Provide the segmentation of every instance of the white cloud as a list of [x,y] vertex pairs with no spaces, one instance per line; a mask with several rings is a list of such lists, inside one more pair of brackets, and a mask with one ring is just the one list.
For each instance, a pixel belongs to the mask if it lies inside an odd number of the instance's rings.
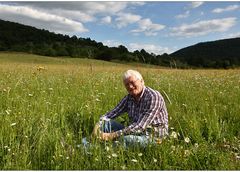
[[115,19],[117,23],[117,27],[120,28],[125,27],[129,24],[135,23],[141,19],[141,16],[132,14],[130,13],[119,13],[117,18]]
[[217,8],[211,11],[214,13],[220,13],[224,12],[233,11],[237,9],[239,9],[239,5],[231,5],[229,6],[225,7],[227,8]]
[[107,14],[105,13],[110,14],[114,14],[119,12],[123,10],[127,7],[128,2],[112,2],[108,1],[110,2],[83,2],[82,4],[82,1],[80,6],[82,6],[83,3],[84,8],[80,8],[85,11],[85,9],[88,13],[92,13],[94,14],[98,13],[98,14],[100,13]]
[[114,40],[104,40],[106,41],[102,41],[104,45],[111,47],[118,47],[119,45],[123,45],[131,52],[136,51],[134,50],[139,50],[139,51],[143,49],[149,53],[153,53],[157,55],[164,54],[162,53],[167,53],[169,54],[175,51],[173,50],[172,50],[167,47],[162,47],[157,45],[151,44],[144,44],[134,43],[130,43],[125,45],[121,42]]
[[187,18],[189,15],[190,11],[186,11],[184,14],[180,14],[174,17],[178,18],[176,19]]
[[53,9],[63,10],[76,11],[80,11],[84,13],[86,13],[90,15],[95,14],[114,14],[119,12],[125,9],[129,3],[130,2],[106,2],[88,1],[90,2],[84,1],[73,1],[69,2],[65,1],[60,1],[56,2],[52,1],[53,2],[49,1],[37,2],[15,2],[14,4],[29,6],[35,8],[44,9],[50,11]]
[[109,47],[118,47],[120,45],[124,45],[122,43],[114,40],[106,40],[102,41],[103,45],[105,45]]
[[157,45],[151,44],[144,44],[134,43],[130,43],[127,47],[129,51],[134,52],[132,51],[138,50],[140,51],[142,49],[146,50],[149,53],[153,53],[157,55],[164,54],[162,53],[167,53],[169,54],[173,52],[173,50],[170,50],[170,49],[166,47],[162,47]]
[[170,35],[174,36],[187,37],[192,37],[196,36],[205,35],[209,33],[218,32],[222,32],[226,31],[230,28],[236,24],[236,18],[232,17],[231,18],[227,18],[210,20],[201,21],[196,23],[187,25],[188,24],[184,24],[178,27],[175,27],[171,28],[172,33]]
[[138,34],[142,32],[147,36],[156,36],[158,31],[159,31],[165,28],[165,26],[160,24],[156,24],[152,23],[152,21],[151,20],[147,18],[148,19],[143,19],[138,21],[139,28],[134,30],[131,30],[131,33]]
[[191,3],[190,6],[192,8],[196,8],[202,5],[203,5],[204,2],[200,1],[195,1]]
[[85,32],[89,31],[82,25],[82,23],[74,21],[74,20],[63,17],[57,15],[51,14],[44,12],[31,8],[23,6],[12,6],[8,5],[0,4],[0,13],[1,19],[13,21],[18,22],[29,25],[53,31],[60,33],[81,32]]
[[103,17],[101,20],[101,23],[106,24],[112,23],[111,22],[111,17],[109,16],[105,16],[107,17]]
[[[96,18],[92,15],[90,15],[86,13],[79,11],[75,11],[59,9],[54,9],[50,11],[51,13],[52,14],[53,14],[67,18],[77,21],[83,22],[83,23],[96,21]],[[46,13],[49,13],[47,10]]]
[[225,36],[223,37],[226,38],[235,38],[240,37],[240,32],[235,32],[237,33],[232,33]]

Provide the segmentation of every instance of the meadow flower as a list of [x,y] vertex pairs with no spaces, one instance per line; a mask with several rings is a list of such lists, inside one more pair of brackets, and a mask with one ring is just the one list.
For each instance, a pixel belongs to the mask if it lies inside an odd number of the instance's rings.
[[177,149],[176,148],[176,147],[172,145],[171,148],[173,150]]
[[106,156],[110,159],[111,159],[111,156],[110,155]]
[[45,67],[41,66],[38,66],[37,69],[39,71],[45,70]]
[[69,158],[70,157],[66,157],[67,161]]
[[139,153],[138,156],[140,157],[144,154],[141,153]]
[[184,150],[184,154],[185,156],[189,156],[191,152],[188,150]]
[[120,167],[123,169],[121,170],[125,170],[126,168],[126,166],[124,165]]
[[199,147],[198,143],[196,143],[194,144],[195,148],[198,148]]
[[137,163],[138,161],[136,159],[132,159],[131,161]]
[[10,114],[11,110],[8,109],[4,111],[7,113],[8,116]]
[[107,148],[105,148],[107,152],[110,150],[108,146],[105,147]]
[[177,138],[177,133],[173,131],[170,136],[170,138],[178,139]]
[[182,106],[187,107],[187,105],[186,104],[182,104]]
[[118,154],[114,153],[113,152],[112,157],[117,157],[117,155]]
[[187,137],[185,137],[184,140],[186,143],[189,143],[190,141],[191,140]]
[[156,164],[157,160],[157,159],[153,158],[153,160]]
[[236,156],[236,160],[240,160],[240,156]]
[[16,124],[17,123],[13,123],[9,126],[15,126]]
[[29,93],[28,96],[31,97],[34,95]]

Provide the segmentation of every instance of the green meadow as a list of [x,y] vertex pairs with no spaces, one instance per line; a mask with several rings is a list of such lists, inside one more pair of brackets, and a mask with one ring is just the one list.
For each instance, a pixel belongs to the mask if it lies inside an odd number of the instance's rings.
[[[86,59],[67,58],[56,58],[18,53],[0,53],[0,170],[240,170],[240,69],[218,70],[189,70],[171,69],[148,65],[132,64],[123,64]],[[146,85],[159,91],[164,97],[169,112],[169,136],[163,140],[161,144],[154,145],[150,144],[144,148],[137,146],[126,148],[119,142],[116,147],[108,142],[103,142],[92,139],[92,146],[86,150],[82,145],[81,141],[83,137],[90,138],[93,127],[101,115],[114,108],[121,99],[127,93],[122,83],[122,73],[128,69],[135,69],[142,73]],[[127,125],[127,114],[117,120]]]

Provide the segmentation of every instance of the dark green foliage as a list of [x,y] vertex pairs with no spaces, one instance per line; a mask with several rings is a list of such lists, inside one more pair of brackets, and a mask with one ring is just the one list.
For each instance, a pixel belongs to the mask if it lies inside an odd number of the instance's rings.
[[240,65],[240,38],[235,38],[231,39],[227,39],[209,42],[201,43],[181,49],[169,55],[172,57],[178,60],[183,63],[186,63],[191,66],[211,68],[225,68],[225,69],[233,67],[238,66]]
[[106,60],[106,61],[117,60],[128,62],[139,62],[159,65],[160,64],[156,57],[160,59],[160,56],[156,56],[152,54],[147,53],[145,50],[137,51],[133,53],[129,52],[125,46],[121,45],[117,47],[108,47],[103,45],[103,43],[94,41],[89,38],[78,38],[75,35],[71,37],[67,35],[57,34],[42,29],[38,29],[33,27],[7,21],[0,20],[0,51],[13,51],[24,52],[42,55],[49,56],[69,56],[75,58],[88,58]]
[[169,55],[165,53],[161,55],[150,54],[143,49],[140,51],[129,52],[125,46],[121,45],[117,47],[112,47],[104,46],[103,43],[94,41],[89,38],[79,38],[76,36],[69,37],[68,35],[56,34],[43,29],[38,29],[33,27],[7,21],[0,20],[0,51],[13,51],[24,52],[48,56],[69,56],[75,58],[88,58],[109,61],[116,60],[114,61],[137,62],[158,65],[174,68],[194,68],[198,67],[203,68],[224,68],[226,69],[240,66],[240,43],[240,38],[231,39],[202,43],[184,48]]

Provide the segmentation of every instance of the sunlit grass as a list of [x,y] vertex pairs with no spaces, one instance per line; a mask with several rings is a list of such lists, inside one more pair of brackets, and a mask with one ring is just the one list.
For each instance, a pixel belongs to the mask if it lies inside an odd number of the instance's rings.
[[[0,169],[7,170],[120,170],[240,170],[240,149],[240,105],[240,70],[176,70],[144,67],[137,65],[133,66],[108,62],[81,59],[59,58],[41,57],[32,55],[0,53],[0,127]],[[122,73],[129,68],[138,69],[143,75],[146,85],[158,90],[165,98],[169,114],[169,126],[170,136],[159,145],[150,145],[146,148],[132,147],[125,149],[121,144],[113,148],[111,143],[103,143],[93,140],[93,146],[86,151],[81,144],[82,137],[89,137],[94,125],[98,120],[100,115],[112,109],[126,93],[121,80]],[[122,120],[127,119],[123,116]]]

